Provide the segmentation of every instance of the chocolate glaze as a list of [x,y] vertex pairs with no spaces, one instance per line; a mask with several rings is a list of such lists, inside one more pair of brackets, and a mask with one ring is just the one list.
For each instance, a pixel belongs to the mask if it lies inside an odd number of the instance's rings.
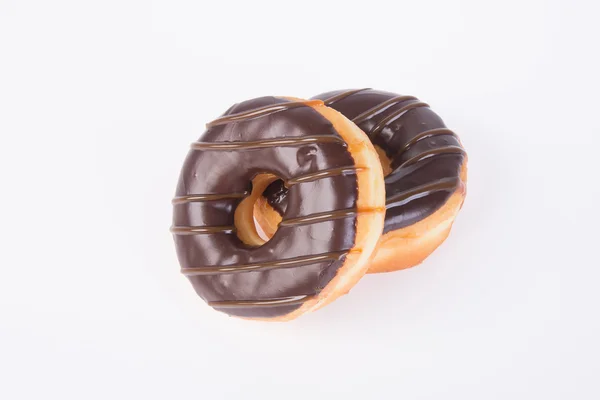
[[[409,226],[427,217],[443,206],[448,199],[461,185],[459,177],[464,158],[466,154],[456,134],[447,128],[439,116],[431,110],[427,104],[419,101],[416,97],[396,94],[369,89],[356,89],[323,93],[314,97],[340,112],[359,126],[370,138],[374,145],[379,146],[390,160],[392,171],[385,179],[386,189],[386,213],[384,233]],[[287,192],[283,181],[279,180],[272,183],[264,193],[269,203],[278,213],[283,213],[287,207]]]
[[[345,255],[353,249],[356,233],[357,182],[354,161],[342,139],[329,121],[308,105],[322,102],[295,102],[273,97],[262,97],[235,105],[220,118],[208,124],[199,142],[193,143],[183,166],[173,203],[173,232],[182,273],[188,277],[197,293],[214,308],[232,315],[247,317],[275,317],[290,313],[315,296],[331,281],[345,260]],[[258,248],[243,244],[235,233],[234,212],[237,206],[251,192],[251,179],[262,172],[280,176],[286,184],[286,210],[282,213],[283,221],[272,239]]]

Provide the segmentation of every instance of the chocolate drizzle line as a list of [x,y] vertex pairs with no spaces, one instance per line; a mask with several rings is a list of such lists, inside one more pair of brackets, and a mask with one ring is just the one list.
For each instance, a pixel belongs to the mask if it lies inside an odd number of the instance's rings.
[[405,167],[416,163],[434,156],[444,154],[458,154],[467,155],[464,149],[458,146],[446,146],[444,147],[429,150],[411,158],[400,165],[398,168]]
[[362,89],[354,89],[346,91],[331,97],[323,101],[323,103],[327,106],[328,106],[334,103],[352,95],[363,91],[369,90],[371,88],[364,88]]
[[424,107],[429,107],[429,105],[425,103],[421,102],[411,103],[393,112],[382,120],[370,130],[369,135],[373,136],[376,134],[395,120],[406,114],[410,110],[417,108]]
[[307,301],[313,299],[315,295],[299,295],[297,296],[293,296],[260,300],[236,300],[214,301],[207,302],[209,305],[215,308],[236,308],[259,307],[272,307],[286,305],[293,305],[302,304]]
[[326,212],[312,214],[300,217],[285,219],[280,222],[278,226],[295,226],[316,223],[337,219],[344,218],[357,215],[357,211],[353,209],[346,209],[344,210],[338,210]]
[[351,120],[357,125],[372,117],[378,113],[386,108],[404,101],[413,100],[419,100],[413,96],[402,95],[398,96],[392,98],[377,105],[367,110]]
[[407,151],[410,147],[418,142],[418,141],[439,135],[449,135],[453,136],[457,138],[458,137],[454,132],[449,129],[445,128],[439,128],[435,129],[431,129],[420,133],[415,136],[404,145],[399,151],[394,158],[397,158]]
[[460,183],[460,178],[445,178],[432,183],[419,186],[391,196],[386,199],[386,208],[390,208],[405,204],[411,201],[428,195],[432,193],[443,191],[453,192]]
[[233,199],[240,199],[246,197],[250,192],[243,192],[241,193],[235,193],[213,194],[196,194],[192,195],[175,197],[172,201],[172,204],[183,204],[193,202],[216,201],[220,200]]
[[260,107],[247,111],[223,116],[214,120],[205,125],[207,128],[230,123],[252,119],[295,108],[300,107],[308,107],[321,105],[324,103],[320,100],[309,100],[307,101],[299,101],[282,103]]
[[364,168],[354,167],[341,167],[336,169],[323,170],[313,173],[302,175],[292,178],[288,179],[284,184],[288,187],[300,183],[310,182],[326,178],[356,173],[364,170]]
[[195,142],[190,145],[193,150],[223,150],[256,149],[272,147],[289,146],[300,146],[313,143],[342,143],[346,145],[342,138],[329,135],[314,135],[316,136],[293,137],[288,138],[284,137],[273,139],[267,139],[256,141],[214,142]]
[[219,233],[230,234],[235,233],[236,229],[235,226],[172,226],[171,231],[173,234],[184,235],[211,234]]
[[184,275],[189,276],[234,273],[285,268],[289,268],[312,264],[319,262],[339,260],[349,252],[345,251],[333,252],[304,256],[278,260],[253,263],[249,264],[238,264],[219,266],[211,266],[196,268],[192,267],[188,268],[182,268],[181,271]]

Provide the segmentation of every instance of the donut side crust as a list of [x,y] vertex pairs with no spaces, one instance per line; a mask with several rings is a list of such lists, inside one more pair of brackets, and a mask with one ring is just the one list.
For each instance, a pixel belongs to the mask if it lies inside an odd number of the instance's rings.
[[465,157],[461,169],[460,176],[461,184],[441,208],[426,218],[414,224],[404,228],[386,233],[381,237],[369,266],[369,273],[377,273],[390,272],[410,268],[421,263],[446,240],[451,230],[453,223],[463,204],[466,196],[467,168],[467,158]]

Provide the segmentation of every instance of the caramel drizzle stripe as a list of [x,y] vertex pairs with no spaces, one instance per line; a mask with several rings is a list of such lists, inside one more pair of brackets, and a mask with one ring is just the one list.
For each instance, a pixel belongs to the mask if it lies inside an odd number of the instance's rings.
[[458,146],[447,146],[443,147],[429,150],[422,153],[409,159],[396,168],[406,167],[412,165],[421,161],[438,155],[447,154],[458,154],[467,155],[464,149]]
[[348,97],[352,95],[363,91],[370,90],[370,88],[363,88],[361,89],[355,89],[349,90],[333,96],[323,101],[326,106],[328,106],[336,102]]
[[386,199],[386,207],[387,209],[403,205],[412,201],[426,196],[433,193],[443,191],[454,191],[460,185],[460,179],[456,178],[444,178],[446,179],[441,179],[433,183],[425,184],[394,195]]
[[300,295],[296,296],[293,296],[277,298],[273,298],[264,300],[236,300],[214,301],[209,301],[208,305],[215,308],[242,308],[265,307],[287,306],[301,304],[314,298],[314,295]]
[[371,136],[375,135],[384,128],[390,123],[406,114],[410,110],[423,107],[429,107],[428,103],[421,102],[412,103],[408,104],[393,112],[383,119],[377,124],[372,128],[368,134]]
[[218,266],[196,267],[182,268],[181,273],[187,276],[196,276],[216,274],[239,273],[253,271],[262,271],[274,269],[289,268],[313,264],[325,261],[332,261],[339,260],[349,252],[347,251],[341,251],[337,252],[331,252],[319,254],[304,256],[272,261],[259,262],[248,264],[238,264]]
[[421,140],[429,138],[434,136],[445,135],[450,135],[454,137],[458,137],[452,130],[445,128],[436,128],[438,129],[433,129],[425,131],[420,133],[415,136],[404,145],[394,157],[394,160],[398,158],[412,146]]
[[171,229],[171,233],[179,235],[188,235],[211,234],[222,233],[226,234],[230,234],[235,233],[236,229],[235,226],[172,226]]
[[220,142],[195,142],[191,144],[191,149],[196,150],[220,150],[255,149],[284,146],[300,146],[313,143],[339,143],[348,146],[341,137],[332,135],[317,135],[315,136],[311,136],[284,138],[267,139],[255,141],[242,141]]
[[357,167],[343,167],[325,170],[298,176],[293,178],[288,179],[284,184],[289,187],[296,184],[315,181],[321,179],[338,176],[357,173],[366,169]]
[[360,114],[356,117],[351,120],[357,125],[361,123],[375,115],[382,110],[393,105],[406,101],[411,100],[419,100],[413,96],[401,95],[403,96],[396,96],[373,107]]
[[220,125],[252,119],[272,114],[278,112],[300,107],[309,107],[323,105],[323,101],[319,100],[310,100],[306,101],[300,101],[288,102],[271,105],[260,107],[247,111],[226,115],[216,119],[206,124],[207,129],[208,128]]
[[304,225],[339,219],[357,215],[357,211],[354,209],[344,209],[342,210],[337,210],[312,214],[300,217],[285,219],[280,222],[279,226],[295,226]]
[[216,201],[220,200],[235,199],[241,199],[247,196],[250,192],[242,192],[240,193],[235,193],[213,194],[195,194],[184,196],[180,196],[176,197],[172,200],[172,204],[176,205],[179,204],[184,204],[192,202]]

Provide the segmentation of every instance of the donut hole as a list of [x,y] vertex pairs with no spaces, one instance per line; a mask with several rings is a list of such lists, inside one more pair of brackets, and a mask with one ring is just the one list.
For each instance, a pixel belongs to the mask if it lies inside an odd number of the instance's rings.
[[255,176],[251,182],[251,191],[250,195],[240,202],[235,211],[234,216],[234,223],[238,238],[244,243],[252,247],[258,247],[263,245],[269,241],[274,235],[282,218],[269,204],[266,197],[263,194],[272,183],[277,182],[278,186],[285,187],[281,178],[275,175],[268,173],[262,173]]
[[282,179],[277,179],[270,183],[263,191],[254,204],[253,215],[258,234],[267,241],[271,239],[277,230],[287,207],[287,188]]

